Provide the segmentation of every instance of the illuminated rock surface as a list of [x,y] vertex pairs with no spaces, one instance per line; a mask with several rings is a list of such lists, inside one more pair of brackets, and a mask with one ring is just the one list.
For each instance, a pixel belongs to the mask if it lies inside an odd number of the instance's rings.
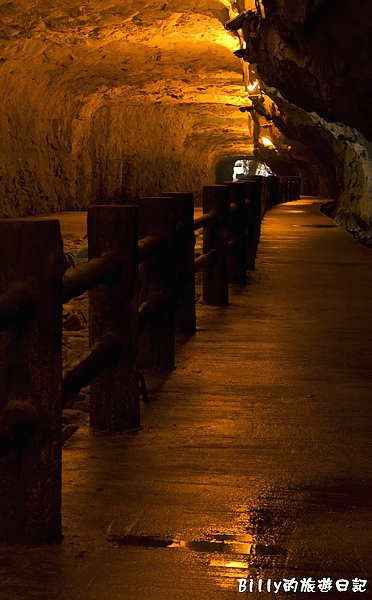
[[[0,1],[0,83],[2,91],[2,110],[0,114],[1,217],[83,208],[93,202],[131,202],[140,196],[175,190],[191,190],[199,200],[202,185],[214,183],[219,164],[229,157],[252,156],[254,152],[280,174],[301,173],[306,193],[323,194],[340,200],[342,210],[350,211],[367,229],[371,222],[371,151],[366,138],[371,140],[371,18],[364,2],[313,0],[285,1],[263,0],[264,16],[255,45],[260,79],[277,105],[264,98],[268,118],[255,112],[241,113],[237,107],[251,106],[247,89],[248,64],[232,53],[243,46],[241,33],[225,31],[223,24],[239,12],[255,7],[254,1],[213,0],[145,2],[97,0],[76,4],[75,0]],[[263,134],[274,140],[276,149],[265,148],[259,141]]]
[[182,2],[151,2],[138,9],[135,2],[112,3],[108,1],[96,0],[80,6],[73,2],[17,2],[1,4],[0,11],[3,23],[0,56],[3,109],[1,113],[1,146],[3,215],[72,209],[85,206],[92,201],[114,201],[167,190],[184,189],[199,192],[202,184],[214,182],[214,168],[219,155],[246,153],[251,149],[246,130],[246,118],[232,104],[240,105],[245,97],[239,60],[231,52],[240,46],[221,25],[230,16],[221,2],[192,2],[185,11]]

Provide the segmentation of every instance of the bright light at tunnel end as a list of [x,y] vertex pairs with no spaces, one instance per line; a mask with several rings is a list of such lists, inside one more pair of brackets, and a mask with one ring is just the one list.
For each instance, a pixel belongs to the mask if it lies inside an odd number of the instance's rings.
[[274,143],[268,138],[263,136],[260,139],[261,143],[266,147],[270,147],[273,148],[275,147]]

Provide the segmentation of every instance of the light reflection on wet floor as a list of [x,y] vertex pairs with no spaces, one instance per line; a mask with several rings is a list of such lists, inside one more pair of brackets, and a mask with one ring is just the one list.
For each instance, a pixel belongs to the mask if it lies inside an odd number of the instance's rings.
[[157,537],[128,535],[116,538],[111,538],[111,541],[121,546],[132,546],[154,548],[167,548],[171,549],[186,548],[198,552],[211,553],[248,555],[254,553],[253,534],[227,535],[220,535],[211,536],[210,539],[204,540],[189,541],[185,540],[165,540]]
[[215,535],[210,540],[194,541],[174,541],[168,548],[187,548],[199,552],[230,554],[251,554],[253,543],[252,535]]
[[[164,548],[168,551],[182,551],[189,551],[191,559],[193,552],[198,562],[202,561],[216,584],[220,589],[237,590],[237,580],[250,577],[256,580],[268,571],[272,572],[283,569],[287,559],[286,540],[294,525],[297,513],[303,511],[304,506],[311,507],[312,513],[320,504],[324,509],[324,489],[302,487],[291,491],[291,506],[281,510],[277,508],[273,510],[269,507],[249,511],[245,506],[243,513],[249,512],[249,518],[245,520],[244,528],[234,534],[230,528],[228,535],[219,531],[202,535],[200,539],[181,539],[151,535],[129,535],[110,537],[109,542],[122,547]],[[280,494],[275,496],[277,503],[281,498]]]
[[[268,574],[282,572],[285,567],[288,556],[287,541],[296,522],[296,517],[308,511],[317,513],[325,508],[340,509],[348,509],[351,503],[350,492],[350,481],[345,482],[337,481],[332,486],[328,481],[326,486],[313,486],[309,484],[294,488],[275,492],[275,508],[267,506],[253,510],[245,506],[239,509],[240,514],[244,515],[243,523],[237,527],[238,533],[232,528],[225,534],[220,530],[207,534],[201,534],[199,539],[182,539],[158,536],[125,535],[114,538],[110,537],[111,542],[120,546],[163,548],[168,552],[175,551],[175,557],[183,552],[189,552],[188,559],[193,560],[193,553],[198,564],[202,564],[219,589],[237,591],[239,579],[250,579],[255,582],[261,578],[266,579]],[[364,485],[355,487],[354,481],[353,498],[356,491],[360,503],[362,494],[370,504],[370,487]],[[315,562],[312,566],[321,574],[322,566]],[[288,505],[288,494],[290,494],[290,505]]]
[[[211,554],[208,563],[209,567],[212,567],[214,575],[220,582],[220,586],[230,585],[228,581],[236,580],[237,578],[246,576],[249,566],[248,557],[256,554],[256,546],[253,540],[253,533],[231,535],[225,534],[211,535],[209,539],[191,541],[183,540],[167,540],[155,537],[128,535],[117,538],[112,538],[109,540],[121,546],[131,546],[153,548],[182,549],[187,549],[199,553]],[[217,558],[215,555],[226,555],[225,558]],[[237,560],[233,560],[235,555]]]
[[292,227],[309,228],[337,228],[337,226],[335,223],[331,224],[326,224],[328,223],[322,224],[324,223],[320,224],[292,224]]
[[257,544],[255,540],[256,533],[255,529],[250,529],[250,533],[231,535],[233,534],[222,534],[210,535],[208,539],[198,540],[169,540],[154,536],[145,536],[127,535],[120,537],[110,538],[110,541],[120,546],[155,548],[164,548],[172,550],[179,549],[187,549],[197,553],[203,553],[208,555],[208,565],[212,570],[213,575],[217,578],[222,587],[230,586],[230,582],[240,577],[246,577],[252,560],[258,557],[266,558],[275,557],[283,553],[283,548],[273,545]]

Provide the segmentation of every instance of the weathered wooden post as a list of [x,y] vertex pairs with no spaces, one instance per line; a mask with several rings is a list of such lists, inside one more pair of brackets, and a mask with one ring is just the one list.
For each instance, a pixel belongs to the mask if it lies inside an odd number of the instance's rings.
[[257,249],[261,231],[261,180],[251,180],[238,182],[237,185],[241,187],[244,191],[245,203],[245,215],[244,219],[246,232],[246,267],[249,272],[255,269],[255,261],[257,253]]
[[300,199],[301,189],[301,180],[300,176],[297,176],[296,179],[295,195],[295,199]]
[[177,250],[176,283],[177,289],[175,311],[175,327],[177,332],[196,332],[195,273],[194,267],[195,255],[194,211],[194,203],[193,194],[189,193],[174,192],[164,194],[165,197],[173,197],[175,201],[175,217],[177,224],[177,236],[176,240]]
[[293,200],[293,193],[292,186],[293,180],[291,176],[288,176],[288,188],[287,201],[289,201]]
[[[290,191],[291,179],[289,176],[285,176],[284,179],[283,192],[283,196],[281,200],[281,203],[285,203],[289,201],[291,199],[290,196]],[[277,180],[279,179],[278,177]]]
[[278,178],[275,176],[269,176],[267,177],[262,177],[262,185],[264,202],[263,213],[270,209],[278,203]]
[[254,192],[252,187],[250,190],[250,199],[255,198],[254,204],[256,205],[256,198],[259,205],[259,212],[260,216],[259,219],[259,223],[261,223],[264,217],[266,210],[269,208],[268,203],[268,188],[267,181],[268,177],[258,176],[249,176],[245,182],[250,184],[254,183]]
[[289,176],[285,176],[284,179],[284,195],[283,202],[287,202],[291,199],[290,188],[290,183],[291,179]]
[[[157,236],[161,242],[154,256],[145,261],[140,267],[141,282],[140,301],[140,324],[142,331],[140,337],[140,367],[158,370],[170,370],[174,369],[175,327],[176,269],[178,261],[176,250],[177,205],[174,197],[149,197],[139,199],[140,228],[139,226],[140,237]],[[141,326],[142,321],[146,321],[146,327]],[[146,305],[148,309],[141,310]],[[141,318],[146,314],[146,319]]]
[[277,177],[278,191],[278,203],[284,203],[285,191],[284,177],[280,176]]
[[[278,198],[278,202],[276,202],[276,204],[285,202],[286,186],[285,182],[285,178],[282,176],[278,176],[277,178]],[[272,206],[273,204],[273,199],[272,201]]]
[[300,191],[299,188],[300,178],[297,176],[293,176],[292,179],[292,189],[291,200],[295,200],[299,199],[300,194],[299,191]]
[[288,202],[288,201],[290,198],[290,179],[288,176],[284,176],[283,178],[284,182],[284,189],[282,203]]
[[121,353],[115,362],[109,365],[92,381],[90,390],[91,408],[90,423],[92,427],[101,430],[121,431],[138,427],[140,420],[138,358],[138,206],[91,206],[88,210],[88,226],[89,260],[112,252],[122,263],[118,274],[113,276],[111,281],[98,285],[89,292],[89,310],[90,344],[92,346],[106,336],[115,336],[121,345]]
[[0,544],[25,544],[38,545],[50,542],[61,536],[61,423],[62,415],[61,392],[62,354],[62,277],[68,265],[64,257],[59,222],[55,220],[0,220],[0,319],[1,323],[0,348]]
[[229,280],[234,283],[243,284],[247,283],[247,246],[248,242],[246,200],[246,190],[245,186],[234,182],[228,182],[231,217],[231,223],[230,227],[232,238],[232,245],[229,260]]
[[228,251],[229,231],[228,231],[230,207],[229,194],[229,188],[225,185],[203,186],[203,214],[209,213],[215,216],[215,221],[204,229],[203,244],[203,253],[205,254],[211,251],[215,251],[216,260],[204,268],[203,277],[203,300],[206,304],[218,306],[226,306],[228,303]]

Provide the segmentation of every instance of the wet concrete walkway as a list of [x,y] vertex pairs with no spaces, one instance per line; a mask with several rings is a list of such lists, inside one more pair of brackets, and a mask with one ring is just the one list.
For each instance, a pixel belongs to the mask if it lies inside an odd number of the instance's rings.
[[[372,579],[372,504],[371,393],[372,333],[372,251],[361,245],[319,213],[319,201],[304,199],[275,208],[265,216],[257,266],[250,287],[233,286],[228,308],[198,307],[198,334],[178,347],[176,370],[167,379],[150,381],[150,402],[143,406],[141,431],[123,435],[99,434],[83,428],[69,441],[64,451],[64,541],[44,549],[0,551],[0,599],[84,600],[211,599],[294,597],[326,598],[359,597],[365,580]],[[247,591],[239,594],[237,578],[247,579]],[[288,594],[283,587],[284,578],[294,580]],[[348,592],[337,591],[342,584],[341,579],[349,581]],[[362,597],[370,597],[372,584],[370,580]],[[331,579],[322,592],[318,585],[325,578]]]

